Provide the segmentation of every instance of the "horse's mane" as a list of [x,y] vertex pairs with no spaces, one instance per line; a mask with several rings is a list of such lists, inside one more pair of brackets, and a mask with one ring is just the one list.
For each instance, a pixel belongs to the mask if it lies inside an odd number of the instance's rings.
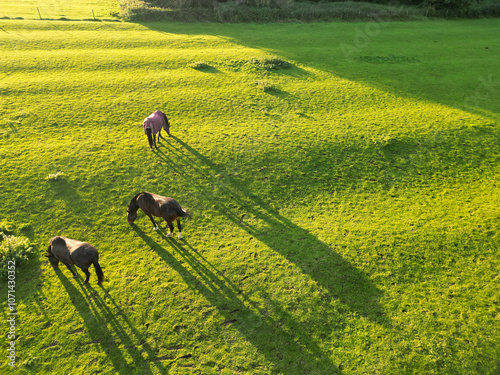
[[66,241],[62,238],[60,236],[56,236],[51,239],[48,246],[46,256],[48,257],[52,255],[52,247],[55,246],[64,246],[66,245]]
[[167,117],[163,111],[161,111],[161,113],[163,116],[165,121],[165,125],[169,125],[169,122]]
[[136,209],[138,208],[138,206],[136,202],[137,199],[141,194],[150,195],[150,193],[144,192],[144,191],[137,194],[131,199],[128,209],[130,210],[131,208]]

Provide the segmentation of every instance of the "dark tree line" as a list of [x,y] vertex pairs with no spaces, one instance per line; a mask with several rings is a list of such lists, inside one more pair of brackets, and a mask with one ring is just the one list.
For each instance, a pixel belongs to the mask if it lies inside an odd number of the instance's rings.
[[[214,9],[219,5],[224,4],[232,4],[236,6],[262,8],[288,9],[300,3],[307,3],[311,4],[318,3],[334,3],[346,0],[145,0],[149,5],[157,7],[175,9],[204,9]],[[468,15],[472,9],[485,2],[490,2],[494,10],[492,16],[498,16],[497,12],[500,7],[500,0],[492,3],[491,0],[353,0],[351,1],[395,6],[402,5],[407,5],[431,9],[441,14],[448,13],[458,15]]]
[[[155,6],[174,9],[185,8],[213,8],[220,3],[233,3],[244,6],[259,7],[284,8],[289,7],[298,2],[304,2],[304,0],[149,0],[148,3]],[[439,11],[446,10],[457,12],[468,9],[482,0],[359,0],[368,3],[396,5],[402,4],[429,7]],[[322,2],[336,2],[339,0],[309,0],[309,2],[315,3]]]

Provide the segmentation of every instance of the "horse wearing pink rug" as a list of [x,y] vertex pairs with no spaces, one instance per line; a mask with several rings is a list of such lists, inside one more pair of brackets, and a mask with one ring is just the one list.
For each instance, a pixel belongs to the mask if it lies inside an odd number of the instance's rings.
[[156,139],[156,134],[158,134],[158,142],[160,141],[160,137],[163,138],[161,135],[161,129],[163,128],[167,133],[170,137],[170,125],[166,115],[161,111],[157,110],[143,121],[143,128],[146,135],[147,135],[150,148],[151,151],[153,151],[153,145],[157,150]]

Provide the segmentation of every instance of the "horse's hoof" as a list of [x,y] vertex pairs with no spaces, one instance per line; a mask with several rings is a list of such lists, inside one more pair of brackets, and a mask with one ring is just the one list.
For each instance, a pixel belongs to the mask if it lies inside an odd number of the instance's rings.
[[153,151],[153,148],[150,148],[150,151]]
[[183,238],[181,233],[178,234],[178,239],[182,239]]
[[173,235],[173,233],[171,232],[167,234],[166,237],[172,237]]
[[77,274],[73,274],[74,279],[75,278],[78,278],[78,275]]
[[153,228],[154,231],[157,231],[158,229],[157,225],[156,227]]

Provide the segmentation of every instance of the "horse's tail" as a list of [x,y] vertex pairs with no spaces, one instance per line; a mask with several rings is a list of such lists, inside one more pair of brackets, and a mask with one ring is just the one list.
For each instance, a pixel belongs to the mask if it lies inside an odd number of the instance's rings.
[[178,212],[178,215],[181,217],[192,217],[192,216],[191,212],[183,208],[182,209],[181,207],[180,212]]
[[96,259],[91,263],[93,263],[96,273],[96,274],[98,278],[98,283],[102,283],[104,278],[103,272],[99,264],[97,259]]

